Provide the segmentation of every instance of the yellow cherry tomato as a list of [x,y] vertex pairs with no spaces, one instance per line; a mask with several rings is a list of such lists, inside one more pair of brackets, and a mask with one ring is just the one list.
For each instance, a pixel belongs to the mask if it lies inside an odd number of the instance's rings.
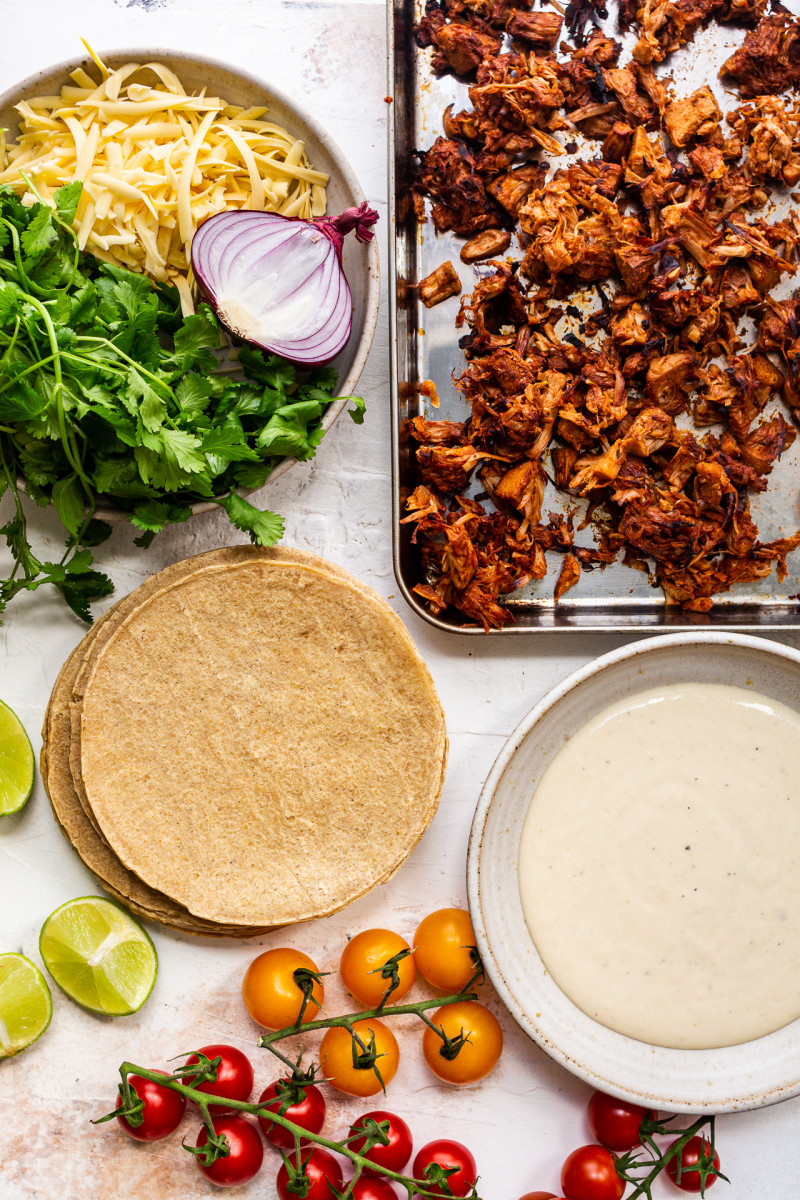
[[373,1008],[378,1005],[392,983],[392,965],[389,961],[396,956],[405,953],[396,966],[398,985],[391,993],[388,1000],[390,1004],[406,995],[413,984],[416,972],[408,943],[398,934],[386,929],[370,929],[358,934],[349,941],[344,950],[340,962],[340,971],[344,984],[353,996],[363,1004]]
[[419,973],[434,987],[450,992],[458,992],[464,989],[476,973],[475,938],[468,911],[456,908],[445,908],[431,913],[420,923],[414,936],[414,959]]
[[[303,1002],[304,994],[301,985],[294,977],[294,972],[300,969],[318,974],[316,963],[301,951],[289,948],[276,948],[260,954],[250,965],[244,977],[242,988],[245,1005],[251,1017],[258,1023],[270,1030],[282,1029],[296,1023]],[[317,1019],[324,997],[324,989],[321,983],[313,981],[310,997],[303,1014],[303,1023]]]
[[429,1067],[440,1080],[456,1085],[467,1085],[483,1079],[494,1069],[502,1053],[503,1035],[499,1023],[492,1013],[482,1005],[471,1000],[440,1008],[431,1019],[432,1023],[443,1031],[453,1048],[462,1043],[455,1057],[447,1057],[451,1052],[447,1042],[427,1026],[423,1038],[423,1053]]
[[[399,1059],[399,1048],[393,1033],[383,1022],[374,1018],[367,1018],[354,1024],[353,1029],[364,1045],[355,1044],[348,1029],[341,1027],[332,1027],[327,1030],[322,1040],[319,1053],[321,1070],[326,1079],[338,1090],[350,1095],[364,1097],[375,1095],[383,1090],[381,1079],[386,1087],[396,1073]],[[369,1051],[374,1050],[374,1063],[380,1072],[381,1080],[366,1060]]]

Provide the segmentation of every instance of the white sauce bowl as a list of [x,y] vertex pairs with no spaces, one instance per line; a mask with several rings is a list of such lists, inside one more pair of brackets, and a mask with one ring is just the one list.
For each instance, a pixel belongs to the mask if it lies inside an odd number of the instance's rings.
[[[680,1050],[650,1045],[617,1033],[587,1016],[564,994],[549,975],[530,936],[523,913],[518,884],[518,863],[521,832],[535,783],[570,736],[608,705],[648,688],[688,682],[712,682],[751,689],[797,709],[800,696],[800,652],[760,638],[737,634],[695,632],[658,637],[627,646],[601,657],[567,678],[526,715],[501,751],[485,783],[472,824],[467,869],[469,905],[478,946],[490,980],[523,1030],[557,1061],[592,1086],[635,1103],[671,1112],[726,1112],[760,1107],[800,1094],[800,1019],[760,1039],[734,1046],[704,1050]],[[800,887],[800,877],[786,880],[787,889]]]

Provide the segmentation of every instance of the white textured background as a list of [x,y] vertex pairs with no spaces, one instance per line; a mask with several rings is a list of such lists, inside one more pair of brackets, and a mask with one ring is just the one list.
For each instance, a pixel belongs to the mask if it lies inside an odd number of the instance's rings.
[[[492,641],[440,634],[414,617],[397,594],[391,566],[387,320],[385,306],[373,351],[360,388],[369,405],[363,428],[342,417],[313,464],[302,466],[267,490],[266,501],[287,516],[286,541],[329,557],[374,587],[401,613],[429,665],[445,706],[452,746],[442,806],[421,845],[394,880],[333,918],[241,945],[184,939],[154,928],[162,965],[155,991],[140,1015],[114,1021],[85,1014],[54,988],[54,1023],[35,1048],[0,1067],[0,1200],[113,1200],[127,1193],[143,1200],[194,1200],[214,1194],[174,1138],[150,1148],[136,1146],[108,1126],[94,1129],[87,1123],[114,1104],[116,1067],[125,1058],[154,1066],[205,1042],[231,1040],[247,1051],[258,1036],[240,1001],[240,976],[261,945],[293,944],[309,952],[323,970],[334,968],[346,935],[382,923],[410,937],[420,917],[432,908],[465,902],[464,863],[471,814],[482,782],[503,741],[532,704],[572,669],[625,640],[605,635],[541,635]],[[79,35],[100,50],[145,45],[215,56],[262,76],[284,90],[325,124],[354,167],[370,200],[385,212],[385,14],[383,4],[317,0],[0,0],[0,90],[49,63],[80,55]],[[404,1056],[385,1103],[409,1119],[417,1142],[453,1135],[470,1145],[478,1159],[484,1200],[511,1200],[530,1188],[556,1190],[560,1163],[570,1150],[590,1139],[583,1118],[587,1089],[534,1048],[501,1013],[507,1036],[505,1055],[490,1081],[457,1093],[434,1083],[422,1064],[415,1022],[400,1033]],[[40,784],[27,808],[0,827],[0,951],[20,950],[36,960],[39,925],[60,902],[97,889],[55,827]],[[0,694],[23,718],[37,749],[45,705],[60,663],[83,633],[79,622],[44,593],[15,601],[0,632]],[[727,1200],[794,1200],[800,1186],[800,1101],[719,1120],[719,1149],[733,1185],[718,1184],[713,1195]],[[97,557],[124,595],[151,572],[181,557],[236,540],[223,518],[211,514],[164,533],[146,553],[135,549],[128,529],[119,528]],[[276,1160],[241,1195],[273,1200]],[[341,1131],[363,1103],[332,1100],[329,1129]],[[57,535],[55,523],[37,511],[33,525],[43,542]],[[275,1075],[263,1052],[253,1051],[259,1087]],[[680,1195],[665,1184],[657,1196]]]

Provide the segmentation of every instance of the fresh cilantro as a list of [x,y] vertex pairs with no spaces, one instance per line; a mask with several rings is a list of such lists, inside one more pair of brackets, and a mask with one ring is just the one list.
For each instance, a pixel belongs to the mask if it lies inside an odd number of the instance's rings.
[[79,180],[68,184],[64,185],[56,191],[54,198],[59,219],[66,225],[70,225],[74,219],[82,191],[82,184]]
[[127,373],[128,385],[125,392],[126,406],[132,414],[138,413],[139,418],[146,429],[151,432],[158,432],[167,416],[167,401],[163,393],[155,390],[149,381],[142,376],[134,367],[130,366]]
[[162,530],[167,523],[183,522],[188,519],[191,511],[184,506],[176,505],[161,501],[151,500],[135,505],[130,516],[132,524],[146,533],[154,535]]
[[24,253],[31,258],[37,258],[41,256],[57,242],[57,229],[52,217],[52,213],[46,206],[37,206],[36,214],[21,235],[20,240]]
[[345,397],[346,399],[353,402],[354,407],[347,410],[349,415],[355,424],[360,425],[364,423],[365,406],[365,402],[362,397],[354,396]]
[[86,498],[81,482],[76,475],[62,477],[52,488],[52,502],[62,523],[70,534],[77,536],[82,526],[83,522]]
[[280,515],[267,511],[261,511],[240,496],[234,490],[217,501],[226,511],[232,524],[244,532],[248,533],[252,542],[262,546],[273,546],[284,534],[284,520]]
[[[260,545],[271,546],[283,536],[283,518],[249,503],[239,491],[261,488],[282,457],[312,458],[323,435],[321,419],[334,394],[337,374],[330,367],[302,374],[289,362],[245,346],[238,351],[238,372],[220,368],[221,332],[212,310],[202,303],[194,315],[183,318],[178,290],[79,252],[72,227],[82,188],[76,181],[59,188],[51,204],[23,205],[11,187],[0,185],[0,495],[14,506],[0,529],[14,560],[10,577],[0,581],[0,613],[17,592],[53,584],[80,619],[91,621],[89,603],[113,591],[111,581],[94,567],[92,551],[110,535],[110,525],[93,517],[97,506],[117,505],[140,532],[135,543],[145,548],[166,525],[187,520],[198,500],[213,500],[225,509],[232,524]],[[30,501],[53,506],[67,533],[66,551],[60,562],[39,561],[27,534],[28,501],[20,495],[20,479]],[[349,396],[354,421],[363,419],[363,400]]]
[[175,388],[175,395],[184,418],[198,417],[204,413],[209,406],[215,391],[215,380],[204,377],[192,372],[184,376]]

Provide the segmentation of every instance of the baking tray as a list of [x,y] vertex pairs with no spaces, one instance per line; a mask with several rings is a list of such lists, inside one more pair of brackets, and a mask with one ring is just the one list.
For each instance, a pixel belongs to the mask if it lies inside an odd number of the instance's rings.
[[[470,410],[452,384],[451,375],[464,365],[454,321],[460,304],[457,296],[429,310],[422,306],[413,285],[448,258],[457,268],[465,293],[472,290],[478,272],[458,259],[462,239],[435,232],[430,222],[418,225],[409,196],[411,153],[416,148],[427,149],[441,132],[441,116],[448,103],[469,107],[465,84],[448,75],[436,80],[429,67],[430,52],[417,48],[411,28],[422,12],[416,0],[388,0],[389,82],[389,146],[391,378],[393,442],[393,531],[395,575],[406,600],[419,616],[442,631],[484,635],[481,627],[463,624],[463,615],[453,611],[434,617],[411,589],[422,579],[415,562],[411,526],[401,525],[403,492],[414,488],[413,462],[402,434],[404,424],[417,414],[439,419],[464,420]],[[720,596],[709,614],[690,613],[665,604],[661,589],[652,588],[645,574],[617,563],[583,574],[577,586],[556,604],[551,597],[561,558],[549,555],[548,576],[501,600],[514,615],[514,623],[492,632],[493,636],[528,633],[539,630],[631,632],[704,629],[769,631],[800,628],[800,551],[789,557],[789,572],[781,584],[775,575]],[[724,114],[738,102],[737,94],[724,91],[717,78],[719,67],[743,38],[743,30],[712,25],[659,68],[674,78],[678,94],[685,94],[711,80]],[[800,437],[775,466],[766,492],[751,498],[752,511],[763,540],[790,534],[800,523]],[[418,385],[428,378],[434,382],[441,404],[431,410]],[[548,484],[543,511],[564,509],[563,497]],[[575,539],[580,544],[592,544],[589,528]],[[797,283],[797,276],[774,295],[787,294]],[[616,36],[613,6],[606,28]],[[584,143],[593,158],[597,143]],[[575,509],[575,497],[566,497],[571,509]],[[521,253],[513,241],[509,254]]]

